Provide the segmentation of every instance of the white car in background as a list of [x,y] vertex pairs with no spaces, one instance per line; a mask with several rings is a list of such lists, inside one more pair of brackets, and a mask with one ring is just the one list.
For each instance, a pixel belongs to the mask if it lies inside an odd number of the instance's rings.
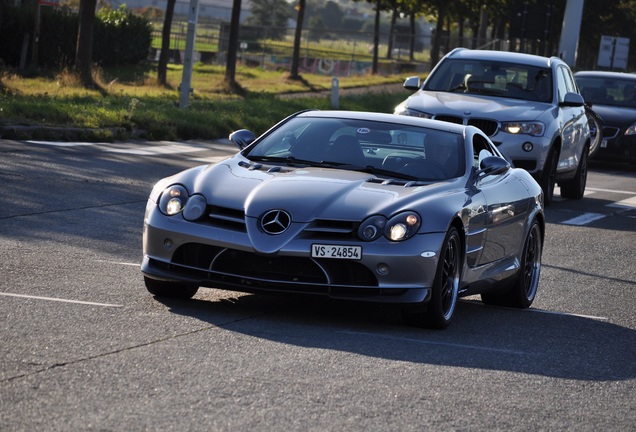
[[542,186],[546,205],[552,201],[555,184],[559,183],[562,197],[580,199],[584,194],[587,176],[588,149],[590,144],[590,132],[583,99],[567,64],[557,57],[550,58],[521,53],[457,48],[449,53],[437,64],[422,85],[418,76],[406,78],[404,88],[417,91],[395,108],[395,114],[429,118],[478,127],[490,138],[509,161],[516,167],[526,169]]

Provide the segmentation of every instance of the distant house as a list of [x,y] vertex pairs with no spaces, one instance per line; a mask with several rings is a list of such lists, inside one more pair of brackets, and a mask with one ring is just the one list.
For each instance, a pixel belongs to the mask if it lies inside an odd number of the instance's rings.
[[[199,17],[204,18],[211,18],[229,22],[231,18],[233,0],[199,0]],[[137,9],[147,7],[154,7],[165,11],[167,2],[166,0],[111,0],[112,5],[117,7],[121,4],[125,4],[128,9]],[[174,12],[175,16],[189,16],[190,0],[177,0],[175,6]],[[245,20],[249,14],[250,6],[250,0],[242,0],[241,9],[241,21]]]

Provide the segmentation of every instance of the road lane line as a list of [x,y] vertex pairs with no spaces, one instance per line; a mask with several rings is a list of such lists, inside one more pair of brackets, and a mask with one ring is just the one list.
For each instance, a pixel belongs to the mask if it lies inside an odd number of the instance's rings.
[[20,294],[0,292],[0,295],[7,296],[23,298],[60,302],[86,305],[106,307],[113,307],[120,308],[124,306],[122,305],[104,303],[101,303],[82,301],[67,299],[56,298],[36,296]]
[[585,315],[571,313],[552,311],[545,310],[539,309],[533,309],[531,308],[524,311],[526,312],[543,313],[548,314],[566,316],[576,317],[581,318],[590,319],[598,321],[609,322],[609,317],[604,317]]
[[86,142],[58,142],[42,141],[28,140],[27,143],[52,146],[60,147],[64,147],[87,146],[93,146],[98,145],[98,143]]
[[603,214],[593,213],[584,213],[584,214],[561,222],[561,224],[574,225],[585,225],[595,221],[606,217],[607,215]]
[[636,195],[636,192],[632,191],[612,190],[612,189],[592,188],[586,187],[586,191],[588,190],[600,192],[605,192],[621,194]]

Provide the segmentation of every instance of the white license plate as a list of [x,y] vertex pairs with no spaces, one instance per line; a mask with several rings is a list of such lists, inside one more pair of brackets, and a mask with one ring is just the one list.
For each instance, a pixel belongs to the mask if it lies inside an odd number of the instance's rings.
[[601,148],[607,148],[608,142],[607,140],[603,139],[601,142]]
[[362,246],[349,246],[335,245],[317,244],[313,244],[311,248],[311,256],[314,258],[326,258],[341,259],[360,260],[362,257]]

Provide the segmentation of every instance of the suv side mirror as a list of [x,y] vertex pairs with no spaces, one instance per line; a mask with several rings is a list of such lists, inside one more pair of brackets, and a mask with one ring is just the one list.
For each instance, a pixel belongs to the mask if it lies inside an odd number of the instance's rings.
[[412,90],[416,91],[420,89],[421,84],[419,76],[410,76],[412,77],[407,77],[405,81],[404,82],[403,86],[405,89]]
[[585,102],[583,97],[580,94],[572,92],[568,92],[565,96],[563,102],[560,103],[561,106],[575,107],[579,107],[584,106]]

